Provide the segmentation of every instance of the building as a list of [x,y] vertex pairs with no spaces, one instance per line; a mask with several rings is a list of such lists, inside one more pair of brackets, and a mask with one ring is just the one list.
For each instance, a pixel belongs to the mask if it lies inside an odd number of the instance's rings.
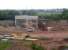
[[25,15],[21,15],[19,16],[15,16],[15,24],[17,28],[22,28],[25,32],[25,30],[29,32],[38,31],[38,30],[42,31],[46,31],[47,29],[47,23],[48,19],[45,19],[38,16],[31,16]]
[[38,27],[38,16],[31,16],[25,15],[21,15],[19,16],[15,16],[15,23],[16,27],[21,27],[25,32],[25,30],[28,31],[37,31]]

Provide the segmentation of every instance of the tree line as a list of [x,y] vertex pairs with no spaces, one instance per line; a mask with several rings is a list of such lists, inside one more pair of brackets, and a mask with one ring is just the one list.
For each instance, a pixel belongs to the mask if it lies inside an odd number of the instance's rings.
[[14,20],[15,16],[18,15],[28,15],[39,16],[41,18],[49,19],[54,20],[58,20],[63,19],[64,20],[68,20],[68,9],[63,9],[62,13],[45,13],[47,12],[40,13],[35,10],[36,11],[32,10],[0,10],[0,20]]

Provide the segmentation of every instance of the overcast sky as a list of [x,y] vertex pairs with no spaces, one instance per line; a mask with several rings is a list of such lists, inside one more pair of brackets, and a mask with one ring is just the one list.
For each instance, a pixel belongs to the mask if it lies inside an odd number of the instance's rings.
[[68,8],[68,0],[0,0],[0,9],[50,9],[63,8]]

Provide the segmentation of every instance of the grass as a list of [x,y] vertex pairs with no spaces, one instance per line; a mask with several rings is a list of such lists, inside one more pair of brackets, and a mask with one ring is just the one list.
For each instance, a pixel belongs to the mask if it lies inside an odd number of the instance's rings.
[[34,44],[31,45],[32,50],[43,50],[45,49],[41,46]]
[[10,47],[11,45],[10,41],[0,41],[0,50],[4,50]]

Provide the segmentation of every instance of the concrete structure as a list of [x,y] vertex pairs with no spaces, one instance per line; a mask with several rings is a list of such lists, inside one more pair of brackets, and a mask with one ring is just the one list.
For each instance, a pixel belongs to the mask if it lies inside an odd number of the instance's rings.
[[25,15],[21,15],[19,16],[15,16],[15,23],[16,27],[20,27],[24,29],[24,30],[31,31],[37,31],[38,27],[38,16],[31,16]]

